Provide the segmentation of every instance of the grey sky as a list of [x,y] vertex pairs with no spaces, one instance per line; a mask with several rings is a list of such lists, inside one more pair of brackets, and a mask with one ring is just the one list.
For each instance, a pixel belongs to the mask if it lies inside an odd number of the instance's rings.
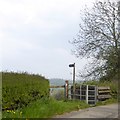
[[2,54],[1,58],[2,66],[1,70],[16,71],[27,71],[31,73],[38,73],[48,78],[59,78],[70,79],[72,78],[71,74],[72,70],[67,66],[71,63],[76,63],[76,72],[82,69],[84,64],[87,63],[85,59],[80,60],[80,59],[75,58],[75,56],[71,54],[71,50],[73,47],[68,41],[73,39],[79,31],[80,15],[80,10],[84,9],[85,4],[90,7],[92,7],[94,0],[38,0],[0,0],[0,40],[1,44],[0,51]]

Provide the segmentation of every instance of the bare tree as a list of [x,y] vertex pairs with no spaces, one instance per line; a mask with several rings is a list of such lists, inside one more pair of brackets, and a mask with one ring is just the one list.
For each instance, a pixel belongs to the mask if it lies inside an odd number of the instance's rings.
[[74,52],[77,57],[84,57],[91,58],[93,59],[89,66],[86,67],[87,74],[81,74],[81,76],[86,77],[91,76],[95,76],[93,77],[98,78],[109,75],[113,75],[117,74],[117,73],[120,68],[118,67],[119,65],[119,60],[118,56],[120,55],[120,2],[117,3],[108,1],[106,2],[96,2],[92,10],[85,9],[84,16],[82,17],[82,21],[80,25],[79,24],[80,28],[79,33],[76,39],[73,40],[72,43],[75,47],[75,48]]

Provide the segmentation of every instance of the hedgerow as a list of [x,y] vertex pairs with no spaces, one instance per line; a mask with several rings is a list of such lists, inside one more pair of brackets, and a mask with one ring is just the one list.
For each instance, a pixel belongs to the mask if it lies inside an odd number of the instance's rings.
[[31,103],[31,102],[44,97],[49,96],[49,81],[43,77],[39,75],[30,74],[26,73],[20,73],[6,72],[2,72],[2,110],[11,110],[20,108],[26,106]]

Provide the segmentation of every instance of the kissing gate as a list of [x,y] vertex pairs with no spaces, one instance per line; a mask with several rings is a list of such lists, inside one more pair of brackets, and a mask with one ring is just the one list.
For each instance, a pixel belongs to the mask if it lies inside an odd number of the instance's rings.
[[65,93],[64,96],[65,94],[65,99],[73,100],[72,99],[82,100],[86,101],[87,104],[91,104],[95,105],[97,101],[101,101],[111,98],[110,91],[110,87],[106,86],[108,87],[100,87],[93,85],[86,85],[82,84],[84,85],[79,85],[75,86],[75,92],[73,89],[73,85],[71,85],[67,82],[69,81],[65,81],[65,85],[61,86],[50,86],[50,88],[64,88]]
[[68,82],[69,81],[66,81],[65,86],[65,98],[68,99],[77,99],[86,101],[87,104],[96,104],[97,100],[97,95],[98,91],[97,93],[97,87],[94,85],[80,85],[75,87],[75,94],[73,94],[73,86],[69,85]]

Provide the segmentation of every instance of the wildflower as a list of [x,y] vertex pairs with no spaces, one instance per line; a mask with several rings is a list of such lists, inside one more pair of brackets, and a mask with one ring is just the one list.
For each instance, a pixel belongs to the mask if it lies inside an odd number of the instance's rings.
[[10,111],[11,110],[7,110],[8,114]]
[[21,110],[20,115],[22,115],[22,111]]
[[13,114],[15,114],[15,111],[12,111]]

